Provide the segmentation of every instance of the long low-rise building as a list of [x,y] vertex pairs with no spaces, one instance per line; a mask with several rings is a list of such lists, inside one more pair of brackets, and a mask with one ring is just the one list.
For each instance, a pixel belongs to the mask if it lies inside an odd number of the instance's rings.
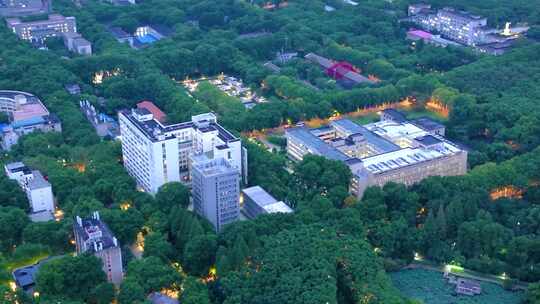
[[259,186],[254,186],[247,188],[243,189],[241,195],[241,201],[243,204],[243,209],[245,213],[249,218],[253,219],[262,214],[283,213],[292,213],[293,211],[289,206],[282,201],[279,201],[272,196],[261,187]]
[[56,115],[50,113],[40,100],[35,96],[29,93],[17,91],[0,91],[0,112],[7,113],[9,122],[8,124],[0,124],[0,145],[4,150],[8,150],[17,142],[20,137],[38,130],[42,132],[62,132],[61,123]]
[[[381,121],[361,126],[347,119],[335,120],[327,127],[315,129],[308,129],[304,127],[294,128],[286,130],[287,144],[287,151],[290,158],[296,161],[302,160],[305,154],[314,154],[330,159],[344,162],[351,170],[353,176],[350,187],[350,192],[360,198],[368,186],[382,186],[390,181],[410,185],[416,183],[429,176],[448,176],[465,174],[467,169],[467,152],[440,135],[445,131],[436,123],[428,124],[425,117],[421,123],[414,123],[396,116],[396,110],[382,112]],[[421,128],[428,125],[430,128]]]

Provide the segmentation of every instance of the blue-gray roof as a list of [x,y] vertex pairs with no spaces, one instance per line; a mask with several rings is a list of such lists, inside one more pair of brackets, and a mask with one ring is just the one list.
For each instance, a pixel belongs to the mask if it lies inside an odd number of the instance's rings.
[[295,128],[291,128],[286,131],[288,135],[293,137],[300,141],[316,154],[323,156],[329,159],[341,161],[346,161],[349,157],[335,148],[329,145],[319,138],[311,133],[309,130],[303,127],[299,127]]
[[401,148],[397,145],[387,140],[363,127],[355,123],[348,119],[339,119],[341,120],[332,121],[331,124],[339,127],[346,130],[350,135],[355,134],[362,134],[366,139],[369,144],[373,146],[381,152],[379,153],[385,153],[400,150]]

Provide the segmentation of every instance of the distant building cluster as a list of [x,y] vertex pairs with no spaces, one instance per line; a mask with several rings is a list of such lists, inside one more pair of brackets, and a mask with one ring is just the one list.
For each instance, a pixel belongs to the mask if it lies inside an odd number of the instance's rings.
[[295,161],[301,161],[306,154],[319,155],[330,159],[344,162],[351,170],[353,176],[350,187],[351,193],[361,198],[367,186],[382,186],[389,182],[401,183],[411,185],[429,176],[461,175],[466,173],[467,165],[467,152],[444,138],[444,126],[426,118],[410,121],[401,112],[391,109],[382,112],[381,121],[361,126],[348,119],[343,119],[332,121],[329,126],[313,129],[302,127],[291,128],[286,131],[288,156]]
[[471,46],[479,51],[495,55],[499,55],[503,53],[511,47],[515,39],[528,30],[528,27],[518,27],[510,29],[509,22],[504,30],[499,30],[487,27],[487,18],[475,15],[465,11],[460,11],[447,7],[437,10],[433,10],[430,4],[414,4],[409,6],[408,11],[408,18],[405,20],[412,22],[427,31],[437,31],[442,36],[434,35],[430,33],[415,32],[415,30],[409,32],[408,38],[415,40],[423,40],[429,43],[442,46],[451,45],[445,40],[441,40],[441,36],[451,41],[467,46]]
[[139,187],[147,192],[156,193],[161,186],[169,182],[181,182],[192,185],[194,206],[196,211],[210,220],[218,231],[224,225],[238,218],[239,210],[239,184],[242,176],[246,182],[247,172],[247,152],[241,145],[240,139],[218,124],[216,116],[212,113],[201,114],[192,117],[191,121],[175,124],[168,124],[164,113],[151,102],[139,103],[136,109],[120,111],[119,117],[124,165],[129,174],[135,178]]
[[75,17],[65,17],[59,14],[49,14],[47,20],[38,20],[25,22],[18,18],[7,18],[6,21],[7,25],[20,39],[28,41],[38,46],[42,46],[46,40],[51,37],[61,37],[64,41],[64,45],[71,51],[83,55],[92,55],[92,50],[91,43],[82,37],[77,31],[76,21]]
[[279,201],[272,196],[262,188],[259,186],[255,186],[243,189],[241,195],[241,202],[243,202],[243,209],[245,213],[248,218],[253,219],[260,215],[264,214],[283,213],[292,213],[293,211],[287,204],[282,201]]
[[120,244],[108,227],[100,218],[99,212],[95,211],[90,218],[82,218],[77,216],[73,224],[73,229],[75,238],[77,254],[90,253],[101,259],[103,265],[102,268],[107,277],[108,281],[118,286],[123,280],[122,254]]
[[17,91],[5,91],[0,91],[0,111],[8,115],[8,123],[0,124],[0,141],[1,147],[5,150],[9,150],[17,142],[20,137],[38,130],[42,132],[62,132],[61,123],[56,115],[50,113],[40,100],[35,96],[29,93]]
[[0,16],[7,17],[11,16],[12,17],[33,15],[49,13],[51,8],[52,0],[0,0]]
[[16,162],[5,165],[5,171],[8,178],[17,181],[20,186],[27,196],[30,206],[30,212],[29,216],[33,222],[37,222],[53,220],[54,219],[55,205],[51,184],[46,180],[40,172],[36,170],[32,170],[21,162]]

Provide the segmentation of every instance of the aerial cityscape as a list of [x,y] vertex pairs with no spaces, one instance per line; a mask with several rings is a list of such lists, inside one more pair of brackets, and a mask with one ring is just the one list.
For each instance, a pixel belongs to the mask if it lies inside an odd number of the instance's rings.
[[0,0],[0,189],[0,304],[421,304],[540,304],[540,39],[540,5],[539,1],[453,0]]

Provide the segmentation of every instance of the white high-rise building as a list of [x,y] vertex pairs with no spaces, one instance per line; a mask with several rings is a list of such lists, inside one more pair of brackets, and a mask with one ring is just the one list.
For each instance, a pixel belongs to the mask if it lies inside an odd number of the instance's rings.
[[239,219],[240,211],[240,206],[239,197],[240,193],[239,174],[237,170],[232,166],[230,162],[221,157],[220,158],[210,159],[205,155],[194,156],[192,175],[192,191],[194,210],[202,216],[209,220],[214,226],[216,231],[220,231],[224,226]]
[[148,102],[138,104],[138,109],[126,110],[119,112],[119,117],[124,165],[130,175],[135,178],[140,188],[147,192],[156,193],[163,184],[174,181],[189,182],[193,156],[205,154],[211,159],[225,158],[237,172],[245,177],[246,173],[245,158],[247,154],[241,145],[241,140],[233,135],[217,123],[217,118],[213,113],[209,113],[193,116],[191,121],[177,124],[166,124],[163,113],[154,105]]

